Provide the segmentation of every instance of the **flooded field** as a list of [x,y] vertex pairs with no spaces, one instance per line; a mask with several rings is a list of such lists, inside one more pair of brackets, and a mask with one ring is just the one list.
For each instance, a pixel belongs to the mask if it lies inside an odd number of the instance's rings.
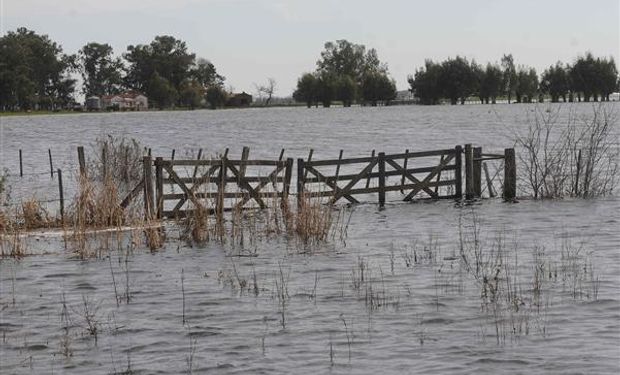
[[[286,231],[256,237],[253,241],[216,243],[196,247],[179,240],[179,229],[171,223],[166,226],[167,241],[162,249],[152,253],[130,235],[107,235],[111,250],[94,259],[77,260],[66,247],[62,234],[29,236],[24,242],[29,251],[48,254],[0,260],[0,373],[133,373],[137,374],[216,373],[583,373],[618,373],[620,369],[620,201],[616,196],[594,199],[530,200],[507,204],[498,199],[484,199],[467,205],[446,201],[406,204],[394,193],[383,211],[373,201],[334,212],[339,219],[325,243],[307,245]],[[368,155],[372,149],[394,152],[448,148],[467,143],[483,146],[487,152],[498,152],[514,144],[513,134],[528,128],[535,106],[521,105],[488,106],[285,109],[128,113],[2,118],[1,165],[10,170],[13,200],[35,193],[53,200],[56,186],[46,173],[50,148],[57,168],[72,172],[77,168],[76,145],[87,146],[105,134],[132,136],[152,148],[153,155],[194,155],[198,147],[213,155],[228,147],[237,155],[243,146],[250,146],[252,156],[275,158],[284,147],[288,157],[306,157],[312,147],[316,158],[334,158],[342,148],[346,157]],[[561,106],[560,119],[592,114],[590,103]],[[24,150],[25,178],[15,177],[18,149]],[[269,220],[257,212],[254,220]]]

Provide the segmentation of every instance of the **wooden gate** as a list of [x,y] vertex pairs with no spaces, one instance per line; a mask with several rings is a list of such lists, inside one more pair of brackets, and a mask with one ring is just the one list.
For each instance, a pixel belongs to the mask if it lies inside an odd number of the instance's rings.
[[[298,159],[298,176],[297,187],[298,197],[309,196],[329,197],[329,202],[334,203],[343,198],[352,203],[359,203],[355,195],[377,193],[380,206],[384,206],[386,193],[400,191],[404,201],[410,201],[415,198],[448,199],[457,199],[462,197],[462,146],[457,146],[452,149],[418,152],[407,152],[400,154],[389,154],[381,153],[367,157],[343,159],[341,151],[339,159],[323,160],[310,160]],[[392,177],[396,178],[395,184],[388,181]],[[347,173],[340,173],[343,168],[347,169]]]
[[159,157],[155,159],[155,210],[157,218],[183,218],[196,208],[204,209],[211,213],[230,210],[247,208],[250,204],[254,204],[260,208],[267,208],[269,199],[288,199],[289,194],[293,159],[265,160],[246,160],[249,151],[244,150],[242,159],[238,160],[229,159],[225,156],[216,159],[196,160],[165,160]]

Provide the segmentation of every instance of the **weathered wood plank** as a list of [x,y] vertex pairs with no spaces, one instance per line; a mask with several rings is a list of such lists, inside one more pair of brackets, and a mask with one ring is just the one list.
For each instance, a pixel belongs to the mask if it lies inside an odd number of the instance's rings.
[[404,198],[405,201],[409,201],[420,191],[425,187],[430,186],[431,182],[430,182],[432,178],[436,176],[436,174],[440,172],[446,165],[450,163],[455,156],[455,154],[451,154],[453,155],[449,155],[430,173],[428,175],[417,187],[413,188],[411,192]]
[[[333,190],[329,192],[334,196],[335,196],[340,189],[337,184],[334,178],[329,179],[320,172],[311,166],[304,165],[305,170],[315,175],[317,179],[325,184]],[[342,197],[346,199],[352,203],[359,203],[355,198],[348,194],[344,194]]]
[[[387,162],[397,171],[401,172],[406,178],[410,180],[416,184],[421,184],[421,181],[415,177],[411,174],[406,172],[403,168],[394,161],[388,158]],[[432,197],[436,197],[437,193],[433,191],[430,188],[426,187],[421,188],[428,194]]]

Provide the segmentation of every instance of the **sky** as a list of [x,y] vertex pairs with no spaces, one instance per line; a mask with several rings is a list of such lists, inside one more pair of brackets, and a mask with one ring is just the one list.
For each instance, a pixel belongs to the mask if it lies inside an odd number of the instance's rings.
[[535,67],[539,73],[557,61],[570,62],[588,50],[596,56],[612,56],[620,62],[620,0],[482,0],[452,1],[386,0],[376,1],[356,0],[139,0],[0,0],[0,34],[22,26],[48,36],[62,46],[65,53],[75,53],[88,42],[109,43],[120,56],[131,45],[150,43],[156,35],[171,35],[186,42],[190,51],[213,62],[219,73],[226,77],[226,85],[237,91],[255,92],[255,84],[264,84],[270,76],[276,80],[276,96],[290,96],[301,73],[314,71],[325,42],[344,39],[376,49],[382,62],[386,62],[399,90],[408,89],[407,77],[424,64],[425,59],[442,60],[460,55],[481,63],[498,62],[503,54],[512,53],[516,63]]

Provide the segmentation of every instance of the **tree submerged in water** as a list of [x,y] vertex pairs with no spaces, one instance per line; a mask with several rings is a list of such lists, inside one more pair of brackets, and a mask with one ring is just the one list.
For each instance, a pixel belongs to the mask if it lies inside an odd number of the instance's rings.
[[389,77],[387,65],[379,60],[376,50],[372,49],[367,50],[364,45],[352,43],[346,40],[325,43],[324,50],[321,54],[321,59],[317,61],[317,70],[312,73],[306,73],[298,80],[297,87],[293,95],[294,99],[300,102],[304,102],[309,107],[321,102],[324,107],[330,107],[334,101],[340,101],[344,107],[349,107],[354,102],[376,106],[380,104],[386,105],[396,97],[396,86],[394,80]]

